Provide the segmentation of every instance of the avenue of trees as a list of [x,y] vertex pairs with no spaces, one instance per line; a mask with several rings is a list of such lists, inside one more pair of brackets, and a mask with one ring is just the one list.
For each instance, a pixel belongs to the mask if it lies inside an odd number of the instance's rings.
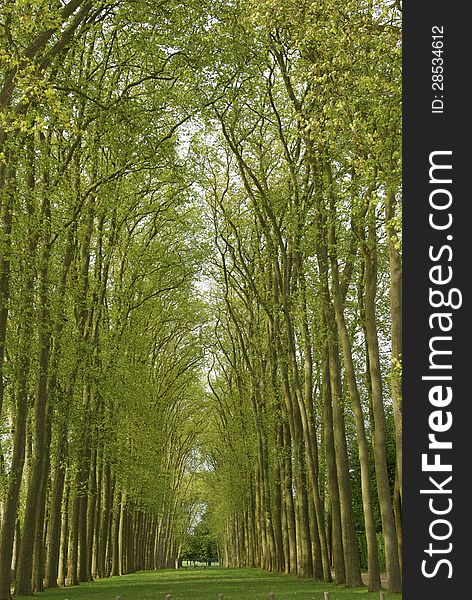
[[256,43],[251,49],[256,60],[248,61],[229,102],[226,95],[213,104],[213,117],[203,142],[207,147],[201,167],[217,253],[213,263],[215,297],[211,335],[213,364],[208,379],[216,406],[214,417],[215,516],[222,541],[221,560],[226,565],[253,566],[331,580],[331,566],[337,583],[360,585],[360,548],[366,548],[370,590],[380,588],[379,535],[384,550],[389,590],[401,590],[401,265],[399,227],[400,160],[399,33],[396,9],[369,9],[369,4],[325,2],[309,4],[259,2],[249,20]]
[[[217,545],[221,565],[262,568],[347,584],[361,585],[361,565],[369,569],[369,590],[378,590],[384,562],[390,591],[400,591],[402,533],[400,135],[401,9],[397,3],[364,1],[224,0],[178,2],[171,0],[3,0],[0,13],[0,600],[11,596],[139,570],[174,567],[190,551],[196,532]],[[196,523],[202,504],[207,508],[204,523]]]

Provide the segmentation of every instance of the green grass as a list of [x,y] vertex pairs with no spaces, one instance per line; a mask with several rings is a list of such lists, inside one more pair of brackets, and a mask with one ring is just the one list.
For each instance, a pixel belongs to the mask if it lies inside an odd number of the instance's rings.
[[[149,572],[141,572],[126,576],[104,579],[74,587],[48,591],[37,595],[42,600],[115,600],[116,595],[120,595],[122,600],[165,600],[166,594],[171,594],[171,600],[218,600],[218,594],[223,592],[225,600],[268,600],[268,595],[272,590],[275,594],[275,600],[323,600],[323,591],[330,591],[330,600],[378,600],[378,593],[368,593],[365,588],[350,589],[332,584],[328,585],[313,581],[279,574],[271,574],[255,569],[226,569],[214,567],[209,569],[168,570]],[[385,593],[386,600],[401,600],[401,595]]]

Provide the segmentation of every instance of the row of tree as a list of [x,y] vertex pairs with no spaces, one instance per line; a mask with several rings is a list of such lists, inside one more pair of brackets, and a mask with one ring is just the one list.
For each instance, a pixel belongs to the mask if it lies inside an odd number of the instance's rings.
[[232,87],[232,95],[212,104],[211,148],[201,166],[217,252],[212,270],[214,282],[213,365],[209,378],[213,399],[214,441],[208,451],[215,470],[217,493],[211,503],[214,524],[220,535],[223,564],[261,567],[330,581],[333,566],[336,582],[361,586],[360,533],[365,539],[370,590],[380,589],[380,552],[377,534],[382,532],[389,591],[401,590],[401,308],[401,256],[399,227],[400,167],[400,36],[398,8],[382,4],[325,0],[315,3],[259,2],[242,24],[241,43],[252,48],[253,55]]
[[202,355],[199,328],[204,317],[193,287],[200,262],[199,224],[174,131],[189,115],[181,110],[178,62],[168,43],[176,23],[152,3],[76,0],[62,2],[8,0],[1,7],[0,170],[1,237],[0,242],[0,503],[1,525],[0,558],[0,599],[10,599],[11,571],[16,595],[146,568],[173,567],[190,521],[192,504],[188,499],[187,469],[200,419],[191,404],[203,393],[197,370]]

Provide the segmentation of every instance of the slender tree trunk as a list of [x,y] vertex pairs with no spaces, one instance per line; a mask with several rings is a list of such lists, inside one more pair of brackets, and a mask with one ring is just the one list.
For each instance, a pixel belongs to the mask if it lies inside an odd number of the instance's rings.
[[42,213],[43,232],[41,238],[42,248],[39,271],[39,327],[40,331],[39,342],[39,375],[34,410],[35,425],[32,462],[30,476],[28,482],[25,515],[15,589],[15,593],[19,595],[29,595],[32,591],[32,555],[31,550],[34,544],[36,525],[41,508],[42,496],[38,492],[41,488],[44,476],[44,464],[49,451],[47,446],[48,382],[48,372],[51,342],[48,285],[50,249],[50,232],[51,222],[50,203],[48,187],[48,174],[46,170],[43,182],[44,187]]
[[401,503],[399,485],[398,479],[396,477],[395,482],[393,504],[395,523],[396,530],[397,534],[398,556],[399,556],[400,570],[402,567],[403,544],[402,531],[402,520]]
[[306,287],[304,274],[300,273],[300,278],[302,313],[302,335],[304,354],[304,402],[300,397],[300,403],[303,407],[302,415],[305,422],[306,438],[309,473],[311,477],[311,485],[313,492],[314,516],[314,524],[321,562],[321,570],[318,575],[328,582],[332,580],[328,554],[325,530],[325,520],[324,507],[321,499],[318,472],[318,454],[317,439],[314,424],[313,395],[313,363],[311,339],[308,324],[306,301]]
[[333,412],[334,441],[340,502],[343,544],[346,575],[346,584],[351,587],[363,586],[360,570],[360,560],[353,515],[351,486],[349,476],[349,470],[344,417],[344,410],[342,394],[341,374],[336,336],[330,323],[329,356],[330,378]]
[[33,592],[39,592],[44,591],[45,557],[45,550],[46,502],[48,487],[48,477],[50,466],[50,449],[52,422],[52,410],[49,404],[48,409],[46,430],[45,453],[43,459],[41,485],[38,494],[38,509],[34,543],[32,580]]
[[99,537],[101,542],[100,547],[100,552],[98,558],[98,573],[99,577],[106,577],[107,572],[106,565],[106,559],[109,523],[111,510],[111,473],[110,464],[106,461],[103,471],[103,495],[101,515],[100,526],[100,532]]
[[333,563],[335,575],[335,580],[337,584],[344,584],[346,579],[342,533],[340,501],[338,479],[336,465],[336,460],[333,427],[332,404],[329,361],[328,342],[324,343],[324,358],[323,363],[324,367],[323,380],[323,409],[325,444],[325,454],[326,460],[329,497],[331,508],[332,540],[332,545]]
[[95,538],[95,518],[97,506],[97,450],[93,448],[89,476],[88,499],[89,497],[87,512],[87,566],[86,564],[87,577],[89,581],[93,581],[92,563]]
[[[111,575],[115,576],[119,575],[119,540],[121,520],[121,491],[117,489],[115,492],[114,515],[113,522],[113,543],[112,562],[112,566]],[[153,556],[153,563],[151,567],[152,569],[156,568]]]
[[[18,506],[25,459],[26,433],[28,409],[28,382],[30,370],[31,343],[33,328],[33,316],[32,312],[34,283],[34,272],[30,265],[25,265],[24,273],[25,277],[23,314],[25,319],[24,324],[19,333],[20,337],[17,373],[18,389],[16,395],[15,429],[13,439],[13,449],[1,524],[0,547],[0,600],[9,600],[11,578],[10,573],[12,561],[15,531],[18,521]],[[8,309],[5,305],[0,311],[0,408],[3,391],[3,376],[4,348],[6,332],[6,322],[8,315]],[[0,264],[0,301],[5,303],[8,293],[9,259],[3,254]],[[34,163],[31,159],[29,178],[29,192],[33,194],[34,182]],[[30,253],[34,252],[35,241],[30,231],[29,239],[30,245]],[[7,241],[11,230],[11,222],[4,229],[3,233],[7,232]],[[18,535],[16,545],[18,550],[20,546]],[[10,211],[12,207],[4,206],[4,210]],[[8,214],[2,218],[11,218]],[[30,209],[30,217],[32,217],[32,209]],[[4,200],[7,206],[9,200]],[[31,208],[33,198],[29,204]],[[8,251],[4,248],[3,253]]]
[[61,511],[63,499],[66,469],[67,435],[67,427],[65,422],[60,422],[59,427],[52,487],[50,505],[47,544],[46,575],[45,579],[47,588],[53,588],[58,586],[57,580],[58,578],[61,532]]
[[391,381],[391,390],[394,413],[396,452],[396,462],[399,497],[400,504],[402,499],[402,389],[401,372],[402,350],[402,260],[399,245],[399,236],[393,222],[396,215],[396,199],[394,191],[388,190],[386,198],[385,213],[389,255],[390,285],[389,292],[391,320],[392,354]]
[[70,489],[69,472],[66,466],[64,490],[62,505],[61,530],[60,535],[60,541],[59,560],[57,580],[60,587],[65,586],[67,574],[68,554],[69,526],[69,499]]
[[[2,230],[2,238],[0,248],[0,418],[2,417],[4,393],[4,375],[3,371],[4,367],[7,332],[7,326],[9,314],[10,282],[12,235],[14,196],[13,182],[15,177],[15,170],[13,166],[6,166],[2,163],[0,166],[0,202]],[[4,135],[3,131],[0,131],[0,142],[3,141]],[[12,160],[11,155],[8,159]]]
[[376,237],[375,222],[372,215],[368,224],[368,239],[364,249],[365,271],[365,300],[366,342],[369,359],[370,378],[372,387],[372,406],[374,421],[374,454],[376,475],[383,532],[384,536],[388,583],[388,591],[400,593],[401,589],[401,576],[398,555],[398,550],[386,458],[386,431],[385,416],[383,404],[382,381],[376,321],[376,314],[377,264],[375,242]]
[[[16,422],[13,444],[13,450],[11,466],[9,476],[7,493],[4,505],[4,510],[0,540],[0,600],[10,600],[11,569],[15,531],[17,520],[18,504],[25,456],[26,424],[28,406],[27,397],[26,381],[22,381],[17,399]],[[17,547],[19,542],[17,535]]]
[[358,449],[361,472],[361,483],[363,507],[367,546],[369,581],[368,586],[370,591],[377,591],[381,588],[377,540],[374,517],[370,473],[368,444],[365,429],[363,412],[355,372],[350,339],[345,321],[339,282],[337,260],[332,260],[333,294],[336,319],[343,355],[346,374],[355,420]]
[[80,508],[80,502],[81,484],[82,480],[80,470],[76,472],[74,489],[71,492],[71,502],[72,506],[69,527],[68,552],[67,573],[67,583],[71,586],[78,585],[78,569],[79,547],[79,530]]
[[[5,383],[4,372],[10,297],[10,280],[14,194],[13,183],[15,175],[15,170],[12,163],[13,157],[7,152],[6,156],[11,165],[0,163],[0,221],[2,225],[1,231],[0,254],[0,421],[3,420],[3,410]],[[14,448],[6,498],[0,525],[1,529],[0,554],[0,596],[1,600],[10,598],[11,566],[19,489],[24,463],[24,450],[19,447],[25,444],[21,438],[24,434],[24,426],[21,422],[18,426],[19,432],[14,437]],[[25,420],[27,407],[22,405],[20,397],[17,401],[17,419]],[[2,448],[0,443],[0,477],[5,477],[5,462]],[[0,129],[0,146],[6,139],[6,133]],[[28,367],[21,358],[23,368]]]
[[94,520],[93,524],[94,532],[94,538],[91,561],[91,569],[92,577],[95,578],[99,577],[98,572],[98,565],[102,542],[100,538],[100,527],[102,507],[102,490],[103,468],[103,450],[98,454],[96,468],[97,472],[96,479],[96,498]]
[[119,528],[119,532],[118,536],[119,540],[118,545],[118,551],[119,573],[121,575],[126,573],[125,562],[125,540],[126,522],[125,524],[126,516],[126,492],[122,490],[121,496],[120,511]]
[[[277,560],[276,565],[276,570],[282,572],[285,568],[285,548],[286,544],[284,542],[284,529],[282,522],[283,507],[282,500],[282,477],[280,464],[278,456],[275,461],[275,484],[274,507],[274,533],[276,549],[276,556]],[[249,559],[247,566],[252,566]]]

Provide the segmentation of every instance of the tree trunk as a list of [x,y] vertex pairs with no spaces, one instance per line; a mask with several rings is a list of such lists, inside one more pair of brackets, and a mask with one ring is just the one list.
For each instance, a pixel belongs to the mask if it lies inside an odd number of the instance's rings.
[[61,587],[65,586],[67,574],[68,554],[69,526],[69,497],[70,489],[69,472],[66,466],[64,490],[62,505],[62,514],[61,523],[60,540],[59,561],[57,581],[59,586]]
[[374,217],[372,215],[368,224],[368,239],[364,249],[365,271],[365,303],[366,339],[369,361],[370,378],[372,387],[372,406],[374,421],[374,456],[378,493],[385,546],[388,586],[388,591],[397,593],[401,592],[401,576],[398,555],[398,550],[387,468],[386,453],[386,429],[382,390],[382,381],[376,321],[376,310],[375,306],[377,283],[376,234]]
[[106,561],[108,534],[109,523],[111,510],[111,470],[109,462],[106,462],[103,469],[102,498],[102,506],[100,524],[100,535],[99,533],[100,542],[98,560],[98,575],[102,578],[107,576]]
[[48,378],[51,336],[48,288],[51,224],[50,201],[47,185],[48,174],[46,170],[44,174],[44,191],[42,211],[42,249],[40,262],[38,282],[39,297],[39,374],[34,409],[34,434],[32,464],[27,486],[27,495],[18,568],[15,589],[15,595],[30,595],[32,591],[32,555],[31,550],[34,544],[36,525],[41,509],[42,495],[37,493],[41,488],[45,476],[44,467],[49,451],[47,444],[48,384]]
[[34,593],[44,591],[45,559],[45,532],[46,502],[48,487],[48,477],[50,465],[50,449],[52,421],[52,413],[51,404],[48,406],[46,440],[45,444],[46,450],[45,455],[43,458],[41,485],[38,491],[38,509],[35,533],[33,559],[32,584]]
[[339,585],[346,583],[346,578],[342,532],[338,477],[336,467],[336,460],[334,440],[334,432],[332,409],[332,404],[328,345],[328,341],[324,343],[323,401],[323,412],[325,443],[325,456],[327,471],[329,498],[331,509],[332,539],[332,545],[333,563],[336,583]]
[[401,504],[402,497],[402,389],[401,372],[402,350],[402,259],[399,247],[399,236],[393,222],[396,215],[396,200],[395,193],[389,189],[386,197],[385,214],[389,256],[390,278],[390,286],[389,291],[391,322],[391,343],[392,361],[391,374],[391,393],[394,412],[396,455],[396,463],[398,482],[399,500]]
[[381,586],[377,539],[376,534],[373,506],[370,475],[369,454],[367,439],[364,422],[364,417],[355,372],[350,339],[345,321],[340,288],[337,261],[332,259],[333,295],[337,327],[342,348],[347,379],[355,421],[361,476],[362,497],[367,546],[369,582],[368,587],[371,592],[380,590]]
[[[10,282],[11,256],[14,195],[13,183],[15,176],[15,170],[13,166],[6,166],[3,162],[0,165],[0,202],[2,229],[2,237],[0,247],[0,418],[2,418],[3,410],[4,388],[4,368],[8,320],[9,314]],[[0,142],[4,137],[4,133],[0,130]],[[11,155],[8,159],[12,160]]]
[[60,540],[61,540],[61,511],[63,499],[66,469],[67,435],[66,423],[61,422],[59,426],[57,445],[50,504],[47,544],[46,575],[45,579],[47,588],[54,588],[58,585],[57,581],[59,568]]
[[[25,284],[23,297],[24,301],[23,309],[24,321],[19,333],[20,338],[16,379],[18,383],[16,398],[15,426],[13,440],[13,449],[1,524],[0,547],[0,600],[9,600],[10,596],[11,569],[15,531],[17,525],[18,507],[25,457],[26,435],[28,408],[28,381],[30,370],[30,363],[33,320],[33,308],[34,272],[30,265],[24,265]],[[0,387],[4,384],[2,372],[4,357],[5,330],[8,308],[3,308],[0,312],[0,365]],[[9,267],[5,266],[5,258],[0,269],[7,270],[0,279],[0,297],[3,302],[8,294],[4,287],[8,285],[8,277]],[[34,175],[33,170],[30,175],[29,189],[32,194],[34,184]],[[30,234],[30,252],[34,251],[34,240]],[[2,390],[0,389],[0,406]]]
[[339,362],[339,357],[336,338],[331,330],[333,336],[329,342],[329,356],[330,378],[333,412],[334,441],[340,502],[343,544],[346,575],[346,584],[351,587],[363,586],[360,570],[360,561],[354,524],[352,505],[352,499],[345,429],[343,400],[342,395],[341,374]]

